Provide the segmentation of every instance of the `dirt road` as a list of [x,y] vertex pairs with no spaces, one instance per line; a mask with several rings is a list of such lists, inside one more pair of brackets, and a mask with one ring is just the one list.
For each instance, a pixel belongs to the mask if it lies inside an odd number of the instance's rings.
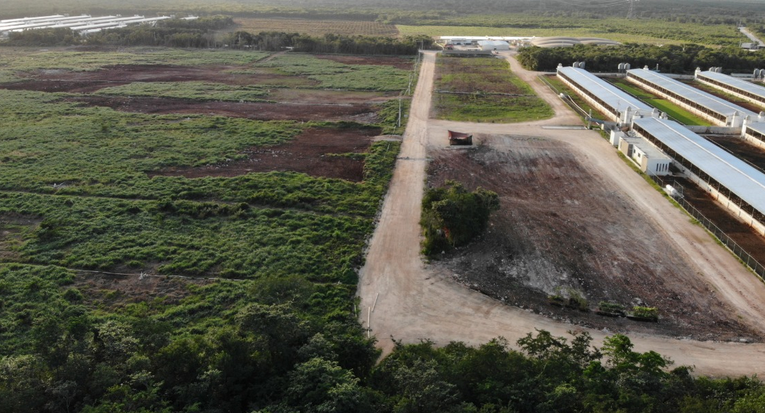
[[[502,303],[454,282],[448,274],[438,273],[420,257],[419,219],[428,149],[446,146],[446,129],[468,130],[474,133],[526,135],[573,142],[591,168],[620,187],[627,198],[654,220],[667,239],[687,254],[687,260],[696,264],[698,275],[708,283],[709,290],[699,294],[715,294],[737,309],[739,318],[759,331],[764,331],[760,321],[765,319],[765,287],[727,252],[717,245],[703,229],[690,223],[688,218],[672,206],[618,158],[608,143],[593,131],[544,129],[543,125],[571,125],[579,122],[566,108],[557,104],[557,96],[540,88],[534,75],[521,70],[511,58],[512,69],[534,87],[556,109],[556,116],[551,120],[513,125],[477,124],[429,120],[434,70],[435,54],[426,53],[400,156],[382,212],[379,224],[371,241],[365,266],[360,273],[361,323],[369,326],[386,354],[394,348],[391,338],[409,343],[428,338],[441,345],[456,339],[476,346],[500,335],[513,342],[538,328],[547,330],[556,335],[564,335],[574,327]],[[629,334],[638,351],[654,350],[674,360],[677,364],[695,366],[697,373],[711,375],[765,375],[765,345],[723,342],[699,342],[636,334]],[[596,343],[600,343],[609,332],[590,331]]]

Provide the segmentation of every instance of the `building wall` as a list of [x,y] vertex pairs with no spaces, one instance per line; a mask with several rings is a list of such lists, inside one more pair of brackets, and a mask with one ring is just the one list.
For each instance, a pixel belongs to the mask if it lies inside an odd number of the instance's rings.
[[765,149],[765,135],[753,130],[746,128],[745,130],[744,139],[751,144],[760,148]]

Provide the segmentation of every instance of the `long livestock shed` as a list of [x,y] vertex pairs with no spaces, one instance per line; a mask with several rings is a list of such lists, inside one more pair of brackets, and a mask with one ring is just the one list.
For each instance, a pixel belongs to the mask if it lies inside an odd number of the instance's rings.
[[642,118],[633,120],[633,131],[651,142],[672,158],[684,169],[685,174],[702,188],[708,191],[723,205],[762,234],[765,235],[765,174],[674,121],[657,118]]
[[730,76],[720,73],[708,71],[696,71],[695,78],[700,82],[706,84],[759,105],[765,106],[765,87],[753,83],[748,81]]
[[765,123],[760,122],[756,123],[749,123],[745,125],[743,137],[747,141],[753,145],[765,149]]
[[633,97],[585,70],[579,68],[558,66],[557,71],[558,78],[573,89],[597,109],[610,117],[612,121],[630,122],[630,116],[637,114],[643,114],[649,117],[654,109]]
[[627,70],[627,80],[638,85],[671,101],[690,111],[703,117],[718,125],[734,127],[741,127],[746,117],[756,121],[758,114],[698,89],[653,71],[642,69]]
[[148,18],[137,15],[129,17],[122,17],[118,15],[113,15],[96,17],[92,17],[88,15],[80,15],[78,16],[51,16],[38,19],[33,18],[4,21],[0,22],[0,33],[7,34],[11,32],[22,32],[26,30],[39,29],[47,29],[68,28],[74,31],[85,32],[93,32],[103,29],[123,27],[130,24],[152,23],[160,20],[171,19],[167,16]]

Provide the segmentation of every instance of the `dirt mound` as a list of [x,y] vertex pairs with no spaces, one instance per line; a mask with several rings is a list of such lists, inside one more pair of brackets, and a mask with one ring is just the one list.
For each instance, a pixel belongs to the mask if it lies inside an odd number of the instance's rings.
[[[590,173],[585,163],[569,145],[544,139],[518,136],[482,136],[481,140],[489,145],[472,151],[438,150],[430,167],[430,185],[439,185],[449,178],[461,181],[471,189],[480,186],[498,192],[503,208],[492,218],[490,230],[483,239],[447,257],[439,263],[457,274],[461,282],[505,302],[587,326],[620,330],[629,323],[629,330],[706,339],[732,339],[743,336],[758,336],[731,315],[731,309],[714,295],[672,244],[659,235],[661,228],[635,208],[632,203],[602,179]],[[644,323],[598,316],[592,312],[600,301],[612,301],[626,306],[641,305],[657,307],[662,315],[659,323]],[[550,295],[580,295],[588,301],[590,313],[552,306],[547,300]]]
[[301,104],[249,102],[202,101],[187,99],[139,97],[89,96],[78,96],[65,99],[68,101],[77,102],[92,106],[105,106],[119,111],[156,114],[202,114],[244,118],[256,120],[287,120],[310,121],[353,121],[361,123],[375,123],[378,119],[376,109],[372,104]]
[[356,182],[362,181],[364,163],[362,159],[348,156],[337,156],[331,154],[363,153],[368,148],[375,136],[379,135],[380,129],[364,129],[310,128],[288,143],[267,147],[252,147],[245,151],[248,157],[244,160],[196,168],[175,168],[166,170],[154,175],[181,176],[189,178],[196,178],[209,176],[226,177],[242,175],[252,172],[290,171],[305,173],[314,176],[343,179]]
[[371,65],[392,66],[399,69],[410,70],[413,68],[413,63],[411,60],[398,57],[377,56],[335,55],[315,55],[316,58],[324,59],[351,65]]

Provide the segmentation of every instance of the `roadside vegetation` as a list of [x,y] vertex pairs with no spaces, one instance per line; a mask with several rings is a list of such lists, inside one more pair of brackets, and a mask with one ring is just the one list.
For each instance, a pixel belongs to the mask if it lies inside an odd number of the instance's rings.
[[531,88],[511,72],[507,61],[493,58],[470,58],[439,56],[437,61],[434,90],[433,112],[437,118],[460,121],[495,122],[511,123],[548,118],[553,115],[552,109],[542,99],[535,95]]

